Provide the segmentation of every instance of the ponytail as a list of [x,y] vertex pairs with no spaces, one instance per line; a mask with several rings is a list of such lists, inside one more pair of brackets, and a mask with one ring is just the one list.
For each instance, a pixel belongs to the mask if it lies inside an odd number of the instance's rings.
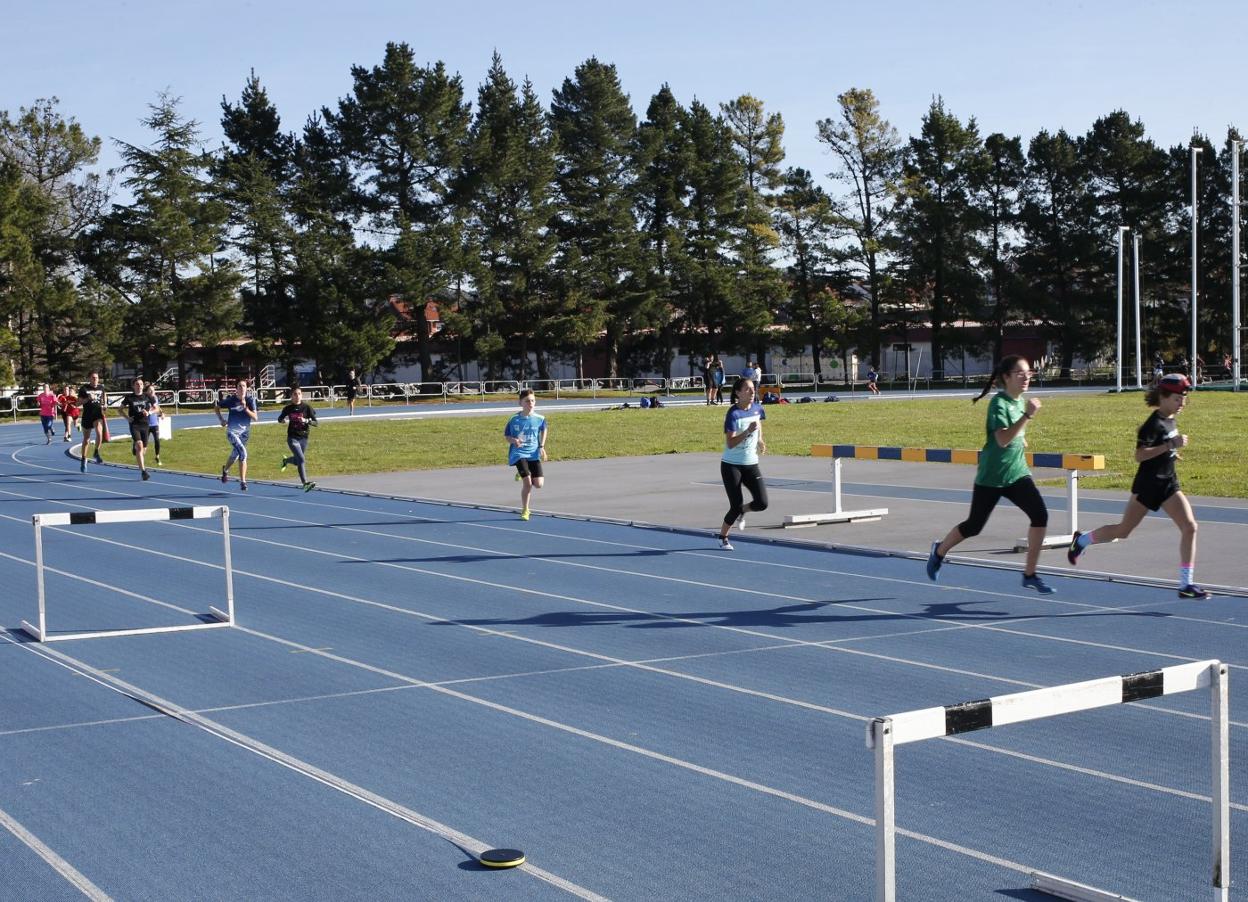
[[1161,391],[1159,386],[1155,385],[1145,392],[1144,399],[1147,406],[1152,407],[1159,407]]
[[979,395],[972,399],[972,403],[976,403],[986,395],[994,386],[998,380],[1006,373],[1013,369],[1016,364],[1023,359],[1020,355],[1010,355],[1001,359],[996,365],[987,383]]

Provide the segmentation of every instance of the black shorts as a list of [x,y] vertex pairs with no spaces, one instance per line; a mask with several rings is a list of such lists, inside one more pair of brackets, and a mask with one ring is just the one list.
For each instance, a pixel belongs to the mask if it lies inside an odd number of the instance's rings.
[[1138,479],[1133,482],[1132,492],[1147,509],[1154,512],[1158,511],[1166,501],[1180,490],[1179,482],[1175,479],[1160,480],[1154,479]]
[[520,459],[515,465],[518,472],[522,478],[526,477],[539,478],[544,477],[541,459],[532,460],[526,459]]
[[140,442],[145,446],[150,442],[150,426],[146,423],[141,424],[132,422],[129,425],[132,442]]

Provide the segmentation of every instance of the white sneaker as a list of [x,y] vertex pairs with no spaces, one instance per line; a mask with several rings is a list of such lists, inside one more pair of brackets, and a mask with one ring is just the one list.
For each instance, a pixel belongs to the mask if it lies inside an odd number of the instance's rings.
[[726,536],[720,537],[720,546],[721,550],[728,551],[732,551],[733,547],[729,540]]
[[744,530],[746,523],[746,513],[744,510],[734,523],[735,527],[739,530]]

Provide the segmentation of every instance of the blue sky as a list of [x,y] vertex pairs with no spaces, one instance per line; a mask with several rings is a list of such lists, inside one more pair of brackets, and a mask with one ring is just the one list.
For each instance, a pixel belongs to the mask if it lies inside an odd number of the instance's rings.
[[[184,113],[200,122],[207,145],[218,145],[221,97],[236,102],[250,70],[255,70],[290,130],[300,128],[308,114],[350,93],[352,64],[376,66],[388,41],[405,41],[423,63],[440,59],[463,77],[466,94],[473,101],[496,48],[515,81],[528,75],[544,99],[590,55],[615,64],[640,119],[652,94],[666,81],[684,104],[696,96],[710,106],[748,92],[785,117],[787,162],[824,175],[832,163],[815,136],[815,121],[836,114],[836,95],[850,87],[871,88],[902,137],[915,133],[934,95],[941,95],[952,114],[977,118],[982,135],[996,130],[1028,139],[1041,129],[1085,132],[1097,117],[1120,107],[1143,121],[1149,136],[1164,146],[1185,143],[1196,128],[1220,143],[1228,125],[1247,127],[1248,73],[1239,44],[1248,25],[1248,3],[1198,0],[1184,4],[1146,0],[983,2],[979,0],[773,2],[642,0],[625,5],[593,2],[409,2],[362,0],[352,3],[224,0],[191,4],[175,0],[64,0],[10,5],[4,14],[6,52],[0,66],[0,108],[13,113],[39,97],[58,96],[62,113],[76,118],[90,134],[144,144],[148,136],[138,122],[160,90],[182,97]],[[101,159],[105,166],[119,163],[111,143]]]

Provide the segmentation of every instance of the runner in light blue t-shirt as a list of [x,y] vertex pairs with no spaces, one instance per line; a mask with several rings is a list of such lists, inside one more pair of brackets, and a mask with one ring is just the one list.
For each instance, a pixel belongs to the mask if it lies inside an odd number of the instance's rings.
[[522,505],[521,520],[530,520],[529,502],[532,490],[544,486],[544,477],[542,465],[546,458],[547,425],[545,417],[534,412],[536,397],[531,389],[525,388],[519,394],[520,411],[508,421],[503,433],[509,444],[509,465],[516,467],[517,477],[522,483],[521,494]]
[[[766,416],[763,407],[755,402],[756,387],[751,379],[738,378],[732,389],[736,402],[726,414],[724,424],[725,448],[721,462],[721,476],[731,505],[719,533],[720,547],[724,550],[733,550],[727,536],[733,525],[744,529],[746,511],[762,511],[768,507],[766,488],[758,463],[760,453],[765,453],[766,445],[762,435],[762,422]],[[752,500],[747,506],[743,502],[743,486],[750,491]]]
[[[221,424],[226,430],[231,452],[222,469],[221,478],[222,483],[228,483],[228,472],[236,459],[239,463],[240,490],[247,491],[247,444],[249,437],[251,423],[258,419],[257,401],[254,395],[248,393],[248,381],[240,378],[236,385],[236,393],[214,402],[214,409]],[[228,418],[222,414],[222,410],[228,411]]]

